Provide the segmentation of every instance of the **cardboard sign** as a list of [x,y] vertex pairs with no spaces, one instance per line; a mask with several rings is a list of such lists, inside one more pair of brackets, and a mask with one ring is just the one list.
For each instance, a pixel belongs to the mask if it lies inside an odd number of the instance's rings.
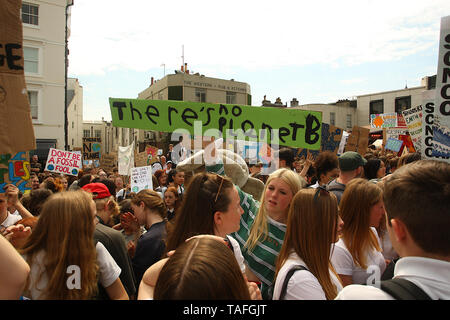
[[105,170],[109,172],[112,172],[115,167],[116,169],[117,165],[117,153],[113,152],[115,153],[103,154],[101,155],[101,159],[100,166]]
[[362,127],[354,126],[351,133],[350,134],[347,139],[347,142],[345,146],[344,152],[350,151],[354,151],[359,153],[360,155],[364,156],[367,151],[368,146],[369,136],[370,130]]
[[395,152],[399,152],[399,151],[403,144],[403,142],[404,141],[393,138],[388,138],[386,143],[385,148],[387,150],[391,150]]
[[31,190],[29,183],[30,173],[31,171],[28,152],[20,152],[12,156],[10,154],[0,155],[0,193],[4,193],[5,191],[3,188],[8,184],[12,184],[16,186],[21,192],[25,192],[27,190]]
[[24,75],[24,61],[22,44],[23,40],[23,27],[20,15],[22,1],[18,0],[4,0],[1,2],[0,17],[0,124],[0,154],[15,154],[21,151],[36,150],[36,145],[34,131]]
[[[322,135],[321,147],[320,151],[330,151],[336,154],[338,153],[341,140],[343,136],[344,130],[342,129],[326,123],[322,123],[321,135]],[[302,159],[306,159],[308,155],[312,155],[314,159],[318,156],[319,152],[318,150],[310,150],[299,148],[297,151],[296,156]]]
[[77,176],[82,166],[81,152],[73,152],[61,150],[50,148],[49,151],[46,164],[44,170],[57,173],[70,175]]
[[131,169],[134,165],[134,140],[130,146],[124,147],[119,146],[118,159],[118,171],[119,175],[126,175],[126,176],[130,175],[130,171]]
[[261,141],[271,144],[291,146],[316,150],[320,149],[322,112],[293,109],[282,109],[267,107],[257,107],[223,104],[198,103],[194,102],[151,100],[125,99],[109,98],[113,126],[170,132],[188,133],[192,136],[214,136],[218,138],[230,138],[234,137],[239,140]]
[[372,128],[377,128],[381,129],[382,128],[397,127],[397,122],[398,120],[397,113],[393,112],[395,113],[375,114],[371,114],[370,117],[371,121],[370,122]]
[[410,135],[415,148],[418,153],[421,149],[422,137],[422,115],[423,117],[422,111],[423,109],[421,105],[412,108],[404,111],[402,113]]
[[137,153],[135,156],[135,167],[141,167],[149,165],[148,160],[148,156],[146,152],[145,151],[143,152]]
[[159,149],[155,147],[147,145],[145,149],[145,151],[147,155],[147,161],[145,165],[149,165],[154,163],[158,161],[158,157],[157,159]]
[[135,192],[136,193],[142,190],[147,189],[153,189],[152,180],[152,167],[150,166],[147,166],[143,167],[136,167],[131,169],[131,192]]
[[101,158],[101,138],[83,138],[83,160],[98,160],[98,162]]
[[450,16],[441,18],[438,66],[436,82],[436,92],[433,127],[433,146],[432,153],[434,157],[439,157],[450,163]]

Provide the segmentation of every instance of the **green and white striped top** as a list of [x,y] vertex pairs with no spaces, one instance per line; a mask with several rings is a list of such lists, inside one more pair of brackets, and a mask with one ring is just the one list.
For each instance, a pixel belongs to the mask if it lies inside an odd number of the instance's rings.
[[[240,204],[244,211],[240,221],[240,229],[236,232],[230,235],[237,240],[239,244],[246,263],[250,269],[261,281],[261,291],[263,299],[272,299],[268,290],[273,283],[275,274],[275,265],[277,257],[281,249],[286,230],[286,225],[267,217],[268,223],[268,237],[263,241],[258,241],[256,246],[251,251],[246,248],[245,244],[249,236],[251,228],[255,220],[260,205],[259,201],[255,200],[252,195],[245,193],[236,185],[240,198]],[[216,173],[221,175],[225,175],[223,164],[218,164],[205,167],[207,171]]]

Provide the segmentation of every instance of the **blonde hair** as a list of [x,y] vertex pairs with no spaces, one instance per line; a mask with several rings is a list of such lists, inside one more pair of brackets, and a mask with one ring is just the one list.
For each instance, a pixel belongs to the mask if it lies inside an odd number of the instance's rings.
[[[113,196],[112,196],[100,199],[94,199],[94,201],[96,205],[96,209],[99,211],[106,211],[110,214],[110,218],[113,219],[119,216],[120,214],[120,208],[118,204],[115,200]],[[106,209],[105,209],[105,205],[107,205]]]
[[[334,299],[337,294],[337,289],[330,276],[330,269],[337,275],[330,261],[331,253],[331,248],[336,239],[338,220],[338,208],[337,199],[335,195],[324,190],[318,189],[302,189],[294,197],[289,210],[287,228],[283,244],[276,263],[276,273],[275,278],[293,250],[305,263],[308,269],[318,280],[328,300]],[[320,192],[315,200],[316,192]]]
[[365,179],[359,178],[354,178],[347,184],[339,205],[340,209],[340,214],[344,224],[341,237],[343,238],[344,242],[351,254],[355,263],[365,269],[367,268],[366,261],[366,255],[367,251],[374,249],[378,251],[383,251],[380,247],[376,235],[370,230],[370,208],[382,199],[382,189],[375,184]]
[[266,211],[264,203],[265,203],[265,197],[266,191],[269,185],[273,179],[279,178],[288,185],[293,195],[293,196],[304,186],[304,182],[299,175],[290,169],[282,168],[272,173],[269,177],[265,185],[265,187],[260,200],[260,205],[253,224],[250,230],[249,237],[246,242],[245,246],[251,251],[256,245],[258,241],[265,241],[268,236],[268,214]]
[[[97,256],[93,238],[94,228],[94,217],[91,206],[92,196],[84,191],[68,191],[52,195],[44,204],[36,226],[27,241],[19,252],[27,257],[27,262],[32,266],[35,255],[41,251],[45,252],[43,273],[36,280],[36,284],[45,272],[49,281],[40,298],[55,300],[69,300],[92,299],[97,292],[97,273],[98,267],[96,262]],[[68,289],[67,284],[68,273],[67,268],[73,264],[81,268],[81,289]],[[29,278],[26,287],[32,285]]]

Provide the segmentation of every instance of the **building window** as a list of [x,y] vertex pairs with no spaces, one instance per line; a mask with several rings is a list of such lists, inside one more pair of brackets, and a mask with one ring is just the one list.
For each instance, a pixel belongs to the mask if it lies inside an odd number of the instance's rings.
[[226,104],[236,104],[236,93],[234,92],[228,92],[227,90],[226,95]]
[[397,97],[395,100],[395,112],[401,114],[402,111],[406,110],[411,108],[411,96],[405,96],[403,97]]
[[90,136],[90,130],[89,129],[85,129],[84,131],[83,129],[83,137],[85,138],[89,138]]
[[74,138],[72,138],[72,147],[74,144]]
[[352,116],[351,114],[347,114],[346,125],[347,128],[352,128]]
[[101,135],[102,131],[100,130],[95,130],[95,138],[101,138]]
[[334,125],[333,126],[335,125],[336,117],[335,113],[334,112],[330,112],[330,125]]
[[200,88],[196,88],[195,90],[195,94],[196,102],[206,102],[206,89]]
[[38,74],[39,72],[39,48],[23,47],[24,65],[24,71],[28,73],[33,73]]
[[22,6],[22,22],[27,24],[38,25],[39,7],[36,5],[27,3],[23,3]]
[[74,122],[72,120],[72,129],[74,129]]
[[[382,100],[375,100],[370,102],[370,114],[383,114],[384,112],[384,101]],[[370,116],[369,114],[369,118],[370,120]]]
[[38,118],[38,91],[33,91],[29,90],[28,92],[28,96],[30,107],[30,108],[32,119],[37,120]]

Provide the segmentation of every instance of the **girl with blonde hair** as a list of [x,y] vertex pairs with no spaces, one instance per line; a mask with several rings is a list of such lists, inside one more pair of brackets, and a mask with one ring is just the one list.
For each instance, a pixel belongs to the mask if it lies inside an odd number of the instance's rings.
[[[286,230],[287,215],[293,196],[307,183],[298,174],[289,169],[281,168],[272,173],[269,177],[265,185],[260,201],[256,200],[251,195],[244,192],[236,186],[241,201],[240,205],[244,211],[240,220],[240,229],[230,235],[237,240],[239,244],[246,263],[246,275],[250,281],[261,282],[261,291],[263,299],[270,299],[271,295],[268,290],[273,283],[275,274],[275,261],[281,248]],[[208,171],[224,174],[223,164],[216,164],[207,166]]]
[[[288,215],[287,229],[283,244],[276,263],[276,278],[273,297],[274,300],[330,300],[335,298],[338,292],[342,289],[342,285],[330,261],[332,245],[339,239],[338,235],[343,223],[339,217],[336,195],[327,191],[323,186],[316,189],[302,189],[294,197]],[[297,266],[301,266],[303,270],[289,271]],[[287,275],[291,273],[291,278]]]
[[99,242],[95,245],[93,235],[95,227],[94,220],[96,211],[94,202],[91,195],[83,191],[69,191],[52,195],[44,204],[36,226],[27,240],[20,252],[31,267],[30,275],[24,292],[24,296],[33,300],[47,299],[52,300],[78,300],[95,298],[98,290],[98,280],[105,289],[111,299],[129,299],[119,278],[120,269],[104,246]]
[[382,252],[380,239],[375,228],[379,226],[382,217],[385,213],[384,206],[382,198],[383,194],[382,190],[378,185],[361,178],[353,179],[347,184],[340,203],[340,215],[344,223],[341,237],[335,246],[332,257],[332,262],[344,285],[353,284],[365,284],[371,275],[377,273],[380,275],[385,271],[386,265]]

